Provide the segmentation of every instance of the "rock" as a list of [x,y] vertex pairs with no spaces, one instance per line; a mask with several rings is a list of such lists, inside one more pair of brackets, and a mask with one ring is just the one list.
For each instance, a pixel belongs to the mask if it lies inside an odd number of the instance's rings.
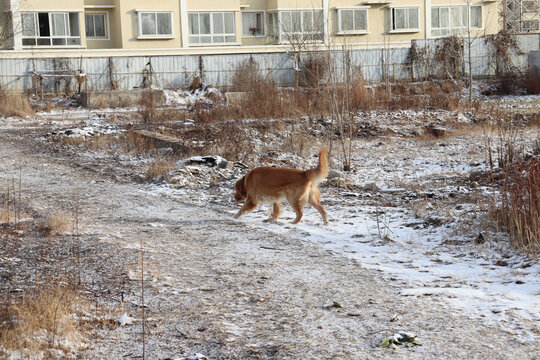
[[440,127],[428,127],[423,129],[428,133],[433,135],[436,137],[445,137],[448,135],[448,131],[446,128]]
[[128,316],[127,313],[125,313],[118,319],[118,323],[122,326],[129,325],[133,324],[133,322],[135,319]]
[[336,177],[335,178],[327,179],[325,185],[329,187],[348,188],[348,186],[345,179],[344,178],[340,178]]
[[233,169],[234,165],[234,162],[228,161],[226,160],[222,160],[218,165],[219,168],[222,169]]
[[205,165],[209,167],[214,167],[218,166],[222,163],[228,161],[217,155],[216,155],[214,156],[201,156],[203,157],[198,156],[192,157],[186,160],[186,164],[189,165],[194,165],[192,164],[201,165]]
[[361,190],[371,192],[379,192],[380,190],[380,188],[374,183],[370,183],[361,188]]
[[479,233],[479,234],[476,238],[475,240],[477,244],[481,244],[485,243],[485,238],[483,234],[481,233]]
[[345,178],[345,175],[342,173],[334,170],[330,170],[327,177],[328,179],[332,179],[336,178],[343,179]]
[[222,100],[222,97],[220,93],[217,89],[213,88],[211,88],[208,92],[206,96],[206,98],[207,98],[215,102],[218,102]]

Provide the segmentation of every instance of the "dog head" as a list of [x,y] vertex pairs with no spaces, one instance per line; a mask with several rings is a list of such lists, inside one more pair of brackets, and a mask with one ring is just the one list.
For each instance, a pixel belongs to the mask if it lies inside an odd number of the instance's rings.
[[245,178],[246,177],[242,177],[241,179],[236,182],[235,187],[236,190],[235,195],[235,200],[237,201],[241,201],[246,199],[247,195],[244,182]]

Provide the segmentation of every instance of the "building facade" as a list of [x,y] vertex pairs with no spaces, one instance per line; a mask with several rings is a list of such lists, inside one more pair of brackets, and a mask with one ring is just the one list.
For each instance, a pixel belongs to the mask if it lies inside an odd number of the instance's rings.
[[233,49],[267,48],[285,46],[339,46],[346,44],[352,47],[407,46],[414,39],[429,39],[453,35],[481,36],[496,33],[499,29],[499,1],[489,0],[233,0],[163,0],[156,2],[131,0],[0,0],[0,48],[21,51],[47,49],[98,49],[139,50],[143,49],[164,50],[196,50],[202,52],[228,48]]

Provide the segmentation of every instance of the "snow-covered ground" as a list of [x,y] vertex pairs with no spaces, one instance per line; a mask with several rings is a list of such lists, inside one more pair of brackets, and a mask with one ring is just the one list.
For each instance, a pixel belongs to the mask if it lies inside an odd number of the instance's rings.
[[[268,222],[268,207],[263,206],[238,220],[254,229],[263,229],[279,235],[300,237],[334,253],[353,259],[364,268],[377,271],[385,281],[403,283],[396,294],[402,297],[437,296],[448,308],[498,324],[501,331],[512,334],[519,343],[540,343],[540,263],[509,245],[506,235],[485,224],[486,204],[498,194],[496,187],[472,177],[472,173],[482,173],[488,171],[487,156],[488,139],[496,139],[497,134],[475,127],[476,123],[490,123],[491,116],[460,112],[407,110],[390,113],[375,111],[358,114],[357,121],[362,130],[353,143],[352,172],[340,172],[341,154],[335,141],[331,160],[334,176],[321,184],[322,203],[330,217],[330,224],[325,226],[316,210],[308,207],[301,222],[296,225],[289,224],[295,216],[288,205],[278,222]],[[187,203],[210,206],[233,216],[239,207],[233,199],[235,181],[248,170],[237,163],[232,169],[206,166],[181,159],[176,163],[177,168],[147,184],[138,185],[141,192],[151,195],[164,195]],[[0,118],[0,125],[4,127],[50,127],[55,130],[43,134],[42,140],[46,142],[52,137],[85,137],[123,134],[121,116],[136,109],[107,109],[96,111],[73,109],[39,114],[28,119]],[[287,151],[283,134],[266,134],[264,139],[253,136],[254,165],[263,164],[262,159],[271,159],[275,164],[304,168],[316,166],[320,137],[300,152]],[[109,171],[116,165],[132,171],[142,171],[152,159],[83,148],[67,149],[88,166],[101,166]],[[484,101],[488,104],[495,102],[503,107],[532,109],[540,112],[540,96],[502,97]],[[166,95],[170,106],[186,107],[206,97],[206,93],[167,91]],[[539,137],[538,128],[521,127],[516,140],[529,155]],[[451,135],[441,138],[422,138],[423,130],[429,126],[444,127]],[[317,136],[325,131],[325,124],[312,124],[310,130]],[[287,127],[284,133],[292,133]]]
[[[238,220],[256,227],[263,227],[279,234],[300,235],[332,251],[356,259],[363,267],[379,270],[383,278],[405,280],[408,284],[398,293],[403,296],[439,296],[449,305],[464,311],[470,316],[478,316],[500,324],[501,330],[519,334],[520,342],[540,341],[540,265],[508,244],[504,234],[486,231],[480,222],[485,221],[482,204],[475,201],[475,197],[494,196],[493,189],[482,185],[473,189],[467,180],[470,172],[486,170],[482,138],[471,135],[431,141],[402,138],[386,138],[356,142],[352,173],[346,175],[345,180],[351,189],[338,189],[322,185],[322,202],[330,216],[330,225],[324,226],[317,210],[309,207],[299,225],[290,224],[295,214],[288,205],[278,223],[266,222],[269,210],[265,205]],[[193,174],[187,169],[184,183],[149,185],[144,190],[152,192],[167,192],[187,202],[216,203],[228,206],[228,212],[232,217],[238,208],[231,202],[233,182],[241,175],[228,170],[202,168]],[[223,178],[230,178],[221,191],[201,197],[195,189],[205,185],[196,182],[203,172],[219,172]],[[523,143],[534,138],[536,130],[523,133]],[[316,164],[310,156],[311,167]]]
[[[358,260],[365,267],[379,270],[385,278],[407,280],[409,285],[399,292],[403,296],[437,296],[445,299],[448,304],[473,315],[488,318],[521,333],[523,341],[540,340],[540,265],[507,244],[503,234],[486,231],[480,223],[484,216],[478,197],[495,196],[494,189],[468,180],[470,173],[487,171],[486,138],[497,136],[484,131],[438,139],[423,140],[412,136],[419,129],[430,124],[469,124],[478,122],[479,116],[472,113],[406,110],[389,113],[373,111],[358,115],[357,122],[368,123],[369,130],[376,127],[379,134],[397,134],[402,136],[379,136],[354,142],[353,172],[340,174],[347,188],[334,188],[322,183],[322,200],[330,216],[330,225],[324,227],[318,213],[313,209],[308,210],[299,225],[289,225],[294,215],[289,207],[278,223],[263,222],[268,216],[267,208],[259,209],[239,220],[257,226],[263,226],[277,233],[297,233],[326,248]],[[144,187],[145,191],[171,194],[187,202],[206,203],[211,202],[228,208],[231,216],[238,210],[232,202],[233,183],[246,170],[242,168],[228,169],[211,168],[180,160],[177,168],[158,182]],[[115,125],[108,125],[101,116],[94,116],[79,127],[53,132],[54,135],[75,136],[114,133],[119,131]],[[283,152],[275,152],[276,161],[303,168],[316,165],[316,148],[305,158]],[[519,140],[528,152],[539,133],[536,129],[521,131]],[[279,139],[272,145],[255,140],[259,152],[270,147],[279,148]],[[200,195],[200,188],[210,188],[217,182],[220,190]],[[522,321],[530,321],[533,326],[522,329]],[[334,151],[334,165],[339,165],[339,155]],[[537,101],[538,97],[530,96],[524,100]],[[519,97],[506,97],[517,102]],[[99,154],[86,153],[90,158]],[[480,116],[482,122],[491,119]],[[482,241],[476,239],[481,233]]]

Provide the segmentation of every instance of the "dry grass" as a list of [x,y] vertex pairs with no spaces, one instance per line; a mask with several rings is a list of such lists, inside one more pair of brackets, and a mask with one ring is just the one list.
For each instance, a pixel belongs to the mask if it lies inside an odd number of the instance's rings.
[[61,350],[65,355],[80,349],[83,345],[83,337],[73,316],[84,304],[84,300],[72,289],[55,284],[48,287],[34,290],[17,299],[4,294],[0,298],[0,348],[20,352],[22,358],[58,358],[58,353],[53,350]]
[[175,162],[171,159],[159,159],[151,162],[149,166],[145,176],[147,180],[153,180],[156,176],[163,175],[176,168]]
[[27,98],[22,95],[15,95],[7,94],[0,89],[0,115],[8,117],[24,117],[35,114],[29,103]]
[[70,231],[73,227],[73,216],[62,211],[55,211],[48,215],[45,219],[39,226],[39,230],[46,236],[60,236],[64,235]]
[[66,137],[62,137],[60,143],[65,146],[76,146],[81,144],[85,142],[85,137],[81,136],[64,136]]
[[494,213],[499,224],[503,226],[508,232],[512,242],[532,255],[537,255],[540,250],[540,159],[535,159],[523,165],[510,167],[505,170],[505,179],[503,188],[501,194],[500,204],[495,208]]

